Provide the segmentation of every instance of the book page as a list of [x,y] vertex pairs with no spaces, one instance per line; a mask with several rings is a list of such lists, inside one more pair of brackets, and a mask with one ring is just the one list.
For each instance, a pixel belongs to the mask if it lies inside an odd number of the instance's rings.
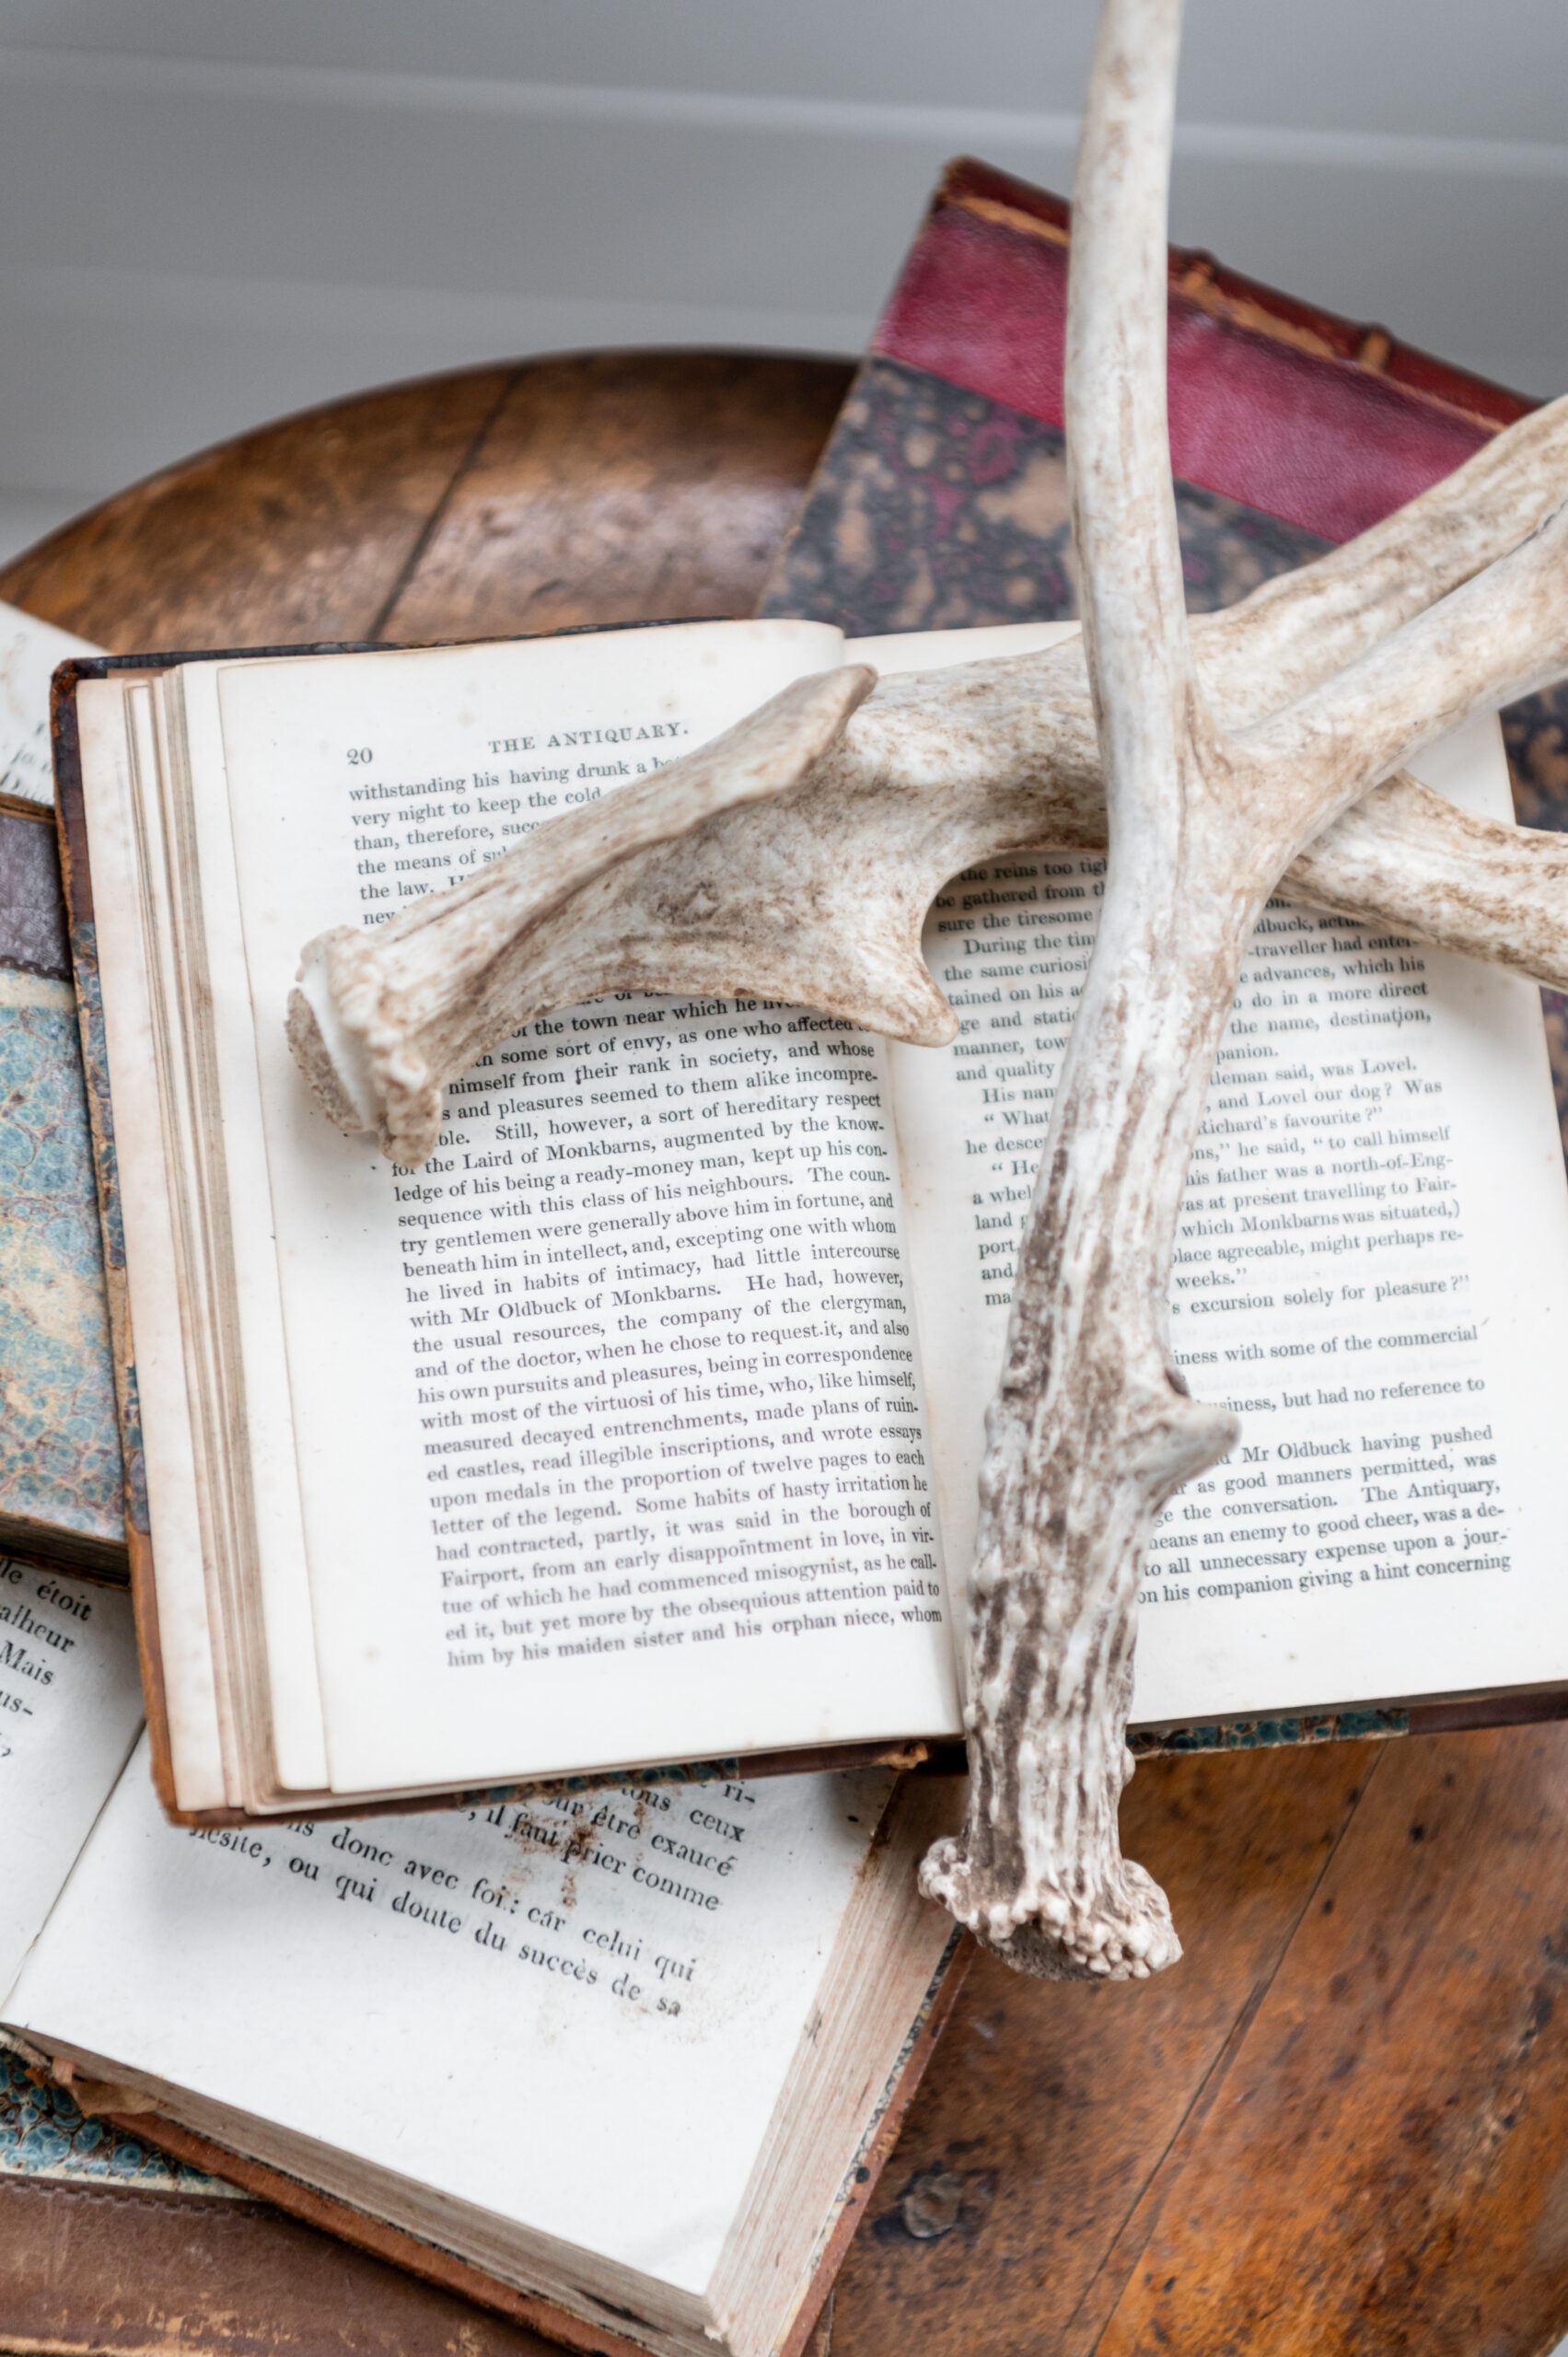
[[285,1042],[284,1014],[303,942],[356,911],[366,925],[503,852],[552,812],[596,797],[730,725],[804,670],[837,665],[840,636],[815,624],[716,624],[398,656],[191,669],[190,693],[217,697],[227,762],[245,965],[209,935],[217,1024],[242,1028],[258,1066],[331,1782],[341,1791],[485,1781],[571,1768],[950,1730],[958,1724],[881,1043],[835,1020],[750,1000],[616,998],[540,1019],[454,1085],[437,1154],[422,1170],[389,1169],[368,1139],[344,1140],[312,1105]]
[[157,1578],[158,1664],[181,1807],[219,1808],[239,1797],[220,1721],[217,1692],[220,1632],[209,1617],[184,1347],[180,1320],[180,1258],[167,1132],[156,1086],[161,1031],[152,1003],[145,918],[146,824],[139,821],[133,787],[131,708],[145,702],[143,691],[114,679],[84,682],[77,691],[83,790],[95,893],[94,920],[108,1066],[112,1092],[115,1179],[125,1239],[125,1274]]
[[[270,1779],[287,1791],[308,1793],[325,1786],[328,1772],[274,1252],[236,1252],[236,1235],[267,1236],[273,1224],[252,1040],[233,1024],[210,1034],[206,1105],[221,1109],[225,1184],[205,1190],[213,1224],[203,1294],[186,1306],[185,1319],[212,1354],[206,1396],[212,1423],[210,1490],[215,1505],[234,1501],[228,1515],[209,1515],[208,1559],[225,1550],[237,1586],[252,1608],[250,1629],[257,1669],[264,1664]],[[181,918],[179,967],[193,1005],[181,1028],[187,1039],[207,1039],[197,1010],[210,987],[209,940],[222,943],[233,962],[239,958],[241,925],[225,794],[191,792],[183,825],[169,831],[185,839],[188,883],[170,913]],[[166,746],[182,752],[185,771],[222,781],[222,745],[210,670],[196,673],[207,692],[189,697],[186,671],[166,674],[157,686]],[[243,1453],[250,1480],[238,1499],[229,1474]],[[214,1393],[226,1392],[227,1417],[218,1417]]]
[[81,2049],[329,2149],[315,2181],[343,2185],[331,2155],[353,2155],[400,2178],[404,2218],[438,2195],[701,2293],[739,2205],[893,1782],[883,1772],[564,1794],[491,1809],[346,1823],[177,1831],[160,1817],[142,1757],[125,1775],[6,2012],[13,2027]]
[[[1537,991],[1498,970],[1308,910],[1272,902],[1258,928],[1220,1054],[1180,1220],[1171,1297],[1173,1351],[1196,1396],[1229,1402],[1243,1421],[1236,1454],[1177,1496],[1162,1519],[1144,1591],[1133,1716],[1144,1724],[1551,1682],[1568,1678],[1558,1406],[1568,1376],[1568,1217]],[[957,1592],[972,1559],[983,1411],[1000,1364],[1017,1248],[1075,1001],[1093,945],[1103,861],[1042,853],[955,878],[931,911],[924,953],[962,1021],[952,1048],[891,1051],[949,1572]],[[1429,784],[1490,817],[1512,818],[1497,724],[1483,717],[1412,765]]]
[[142,1704],[130,1601],[125,1595],[0,1558],[0,1993],[9,1987],[126,1760],[141,1724]]
[[0,603],[0,790],[52,808],[54,794],[49,717],[51,680],[56,667],[75,655],[91,656],[100,651],[96,645],[11,605]]

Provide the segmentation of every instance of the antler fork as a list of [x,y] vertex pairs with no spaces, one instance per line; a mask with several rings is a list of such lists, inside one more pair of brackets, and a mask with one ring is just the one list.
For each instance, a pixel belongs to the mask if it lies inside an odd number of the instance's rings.
[[1166,204],[1180,0],[1106,0],[1081,145],[1071,278],[1066,410],[1086,632],[1045,654],[876,683],[864,668],[799,683],[724,738],[585,812],[545,825],[517,851],[367,935],[344,926],[309,945],[289,1018],[296,1053],[331,1114],[411,1165],[432,1150],[445,1080],[540,1013],[615,989],[746,992],[805,1003],[920,1043],[950,1039],[957,1022],[918,955],[932,894],[963,865],[1044,842],[1110,849],[1105,901],[1022,1244],[1004,1373],[990,1415],[970,1628],[970,1805],[963,1830],[927,1859],[923,1885],[1013,1966],[1049,1977],[1143,1977],[1179,1954],[1164,1894],[1117,1847],[1138,1585],[1155,1518],[1177,1488],[1235,1445],[1234,1417],[1191,1399],[1168,1350],[1167,1293],[1178,1210],[1209,1076],[1255,918],[1274,889],[1568,984],[1568,842],[1472,820],[1400,773],[1404,761],[1467,717],[1568,672],[1568,402],[1523,419],[1444,482],[1352,544],[1199,622],[1185,617],[1165,412]]
[[1186,615],[1165,409],[1166,209],[1180,0],[1106,0],[1080,153],[1069,300],[1066,424],[1088,666],[1105,785],[1109,853],[1100,929],[1065,1058],[1024,1240],[1000,1388],[989,1412],[970,1623],[970,1801],[964,1829],[927,1858],[922,1884],[1010,1963],[1050,1977],[1141,1977],[1179,1954],[1165,1894],[1118,1850],[1115,1810],[1132,1762],[1125,1746],[1138,1585],[1154,1522],[1175,1491],[1236,1445],[1237,1418],[1191,1399],[1171,1356],[1167,1297],[1178,1212],[1210,1075],[1255,920],[1292,859],[1352,802],[1472,709],[1538,684],[1568,662],[1568,617],[1561,610],[1565,517],[1551,515],[1525,544],[1267,717],[1236,725],[1199,673]]

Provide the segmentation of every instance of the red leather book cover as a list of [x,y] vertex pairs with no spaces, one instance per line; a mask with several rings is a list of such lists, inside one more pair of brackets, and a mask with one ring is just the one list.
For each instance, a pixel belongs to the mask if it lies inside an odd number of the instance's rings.
[[[1398,342],[1384,328],[1351,322],[1231,272],[1202,251],[1170,250],[1169,401],[1173,472],[1192,485],[1238,500],[1329,540],[1347,540],[1429,485],[1533,403]],[[874,338],[871,349],[1061,427],[1070,208],[1063,201],[977,161],[960,159],[945,177]]]
[[[1064,201],[974,160],[950,166],[906,260],[794,530],[771,577],[761,611],[837,619],[857,633],[1055,617],[1074,610],[1061,424],[1070,211]],[[1440,478],[1533,403],[1402,343],[1383,328],[1352,322],[1229,271],[1206,253],[1170,250],[1169,400],[1172,457],[1194,605],[1222,605],[1328,542],[1349,539]]]

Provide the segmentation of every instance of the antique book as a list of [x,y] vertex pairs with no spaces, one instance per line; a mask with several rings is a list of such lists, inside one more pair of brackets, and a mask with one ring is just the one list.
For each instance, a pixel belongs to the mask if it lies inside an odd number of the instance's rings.
[[[761,615],[822,619],[854,635],[1065,619],[1076,611],[1063,427],[1063,380],[1070,210],[1064,200],[970,157],[949,166],[912,248],[758,606]],[[1534,403],[1405,343],[1380,326],[1349,320],[1231,271],[1204,251],[1172,248],[1169,259],[1170,436],[1188,601],[1193,610],[1212,610],[1365,528],[1437,481]],[[1560,685],[1513,705],[1502,715],[1520,820],[1537,828],[1568,824],[1568,789],[1562,758],[1568,686]],[[1549,1042],[1560,1107],[1568,1125],[1568,1005],[1547,993]]]
[[[759,611],[833,621],[855,634],[1061,618],[1075,610],[1063,456],[1063,385],[1070,210],[1063,199],[967,157],[949,166],[904,264],[792,531],[773,566]],[[1206,252],[1172,249],[1168,332],[1170,438],[1191,607],[1227,604],[1265,577],[1358,533],[1441,478],[1534,403],[1400,343],[1381,327],[1354,323],[1226,270]]]
[[6,1109],[0,1144],[0,1550],[123,1583],[128,1576],[118,1435],[98,1215],[74,993],[54,837],[48,727],[48,680],[58,661],[90,650],[85,643],[13,608],[0,607],[0,1091]]
[[[956,879],[931,910],[925,954],[961,1019],[947,1051],[891,1046],[824,1016],[750,1000],[618,999],[543,1017],[453,1086],[438,1152],[421,1170],[392,1167],[316,1110],[286,1048],[283,1014],[303,942],[356,910],[365,923],[522,840],[534,823],[717,731],[805,669],[982,659],[1049,637],[1052,625],[852,644],[821,623],[694,624],[419,651],[77,666],[63,679],[57,757],[75,923],[93,918],[114,1139],[138,1419],[127,1423],[135,1570],[160,1792],[192,1820],[406,1805],[424,1794],[699,1763],[770,1763],[959,1732],[961,1632],[985,1402],[1000,1359],[1014,1254],[1095,918],[1101,863],[1044,852]],[[1178,1361],[1246,1420],[1237,1457],[1174,1502],[1156,1542],[1133,1713],[1145,1732],[1282,1717],[1359,1727],[1435,1698],[1532,1698],[1568,1680],[1568,1626],[1556,1600],[1553,1378],[1568,1348],[1568,1220],[1537,995],[1516,981],[1335,919],[1282,906],[1261,923],[1221,1060],[1185,1213],[1172,1315]],[[1429,784],[1504,819],[1508,786],[1495,723],[1484,720],[1423,760]]]
[[955,1927],[913,1890],[921,1847],[953,1820],[954,1782],[880,1771],[659,1790],[610,1789],[364,1825],[271,1824],[261,1831],[179,1831],[163,1819],[148,1776],[128,1599],[15,1564],[0,1570],[0,1610],[40,1663],[22,1708],[0,1719],[0,2035],[11,2046],[0,2080],[41,2081],[40,2162],[48,2163],[46,2083],[122,2133],[122,2176],[137,2138],[584,2351],[756,2357],[799,2351],[958,1984]]
[[[974,158],[958,158],[944,173],[758,605],[760,615],[829,621],[854,635],[1063,620],[1077,611],[1063,435],[1063,379],[1071,209],[1064,200]],[[1172,248],[1169,258],[1169,412],[1173,471],[1189,608],[1211,611],[1366,528],[1434,482],[1534,403],[1405,343],[1379,325],[1353,321],[1230,270],[1206,251]],[[1568,826],[1562,749],[1568,685],[1519,701],[1501,714],[1518,818],[1531,827]],[[1540,1690],[1381,1710],[1376,1724],[1389,1734],[1561,1714],[1566,1699]],[[1281,1715],[1135,1735],[1134,1749],[1297,1740],[1322,1723]],[[1568,1154],[1568,1000],[1543,991],[1549,1058]]]

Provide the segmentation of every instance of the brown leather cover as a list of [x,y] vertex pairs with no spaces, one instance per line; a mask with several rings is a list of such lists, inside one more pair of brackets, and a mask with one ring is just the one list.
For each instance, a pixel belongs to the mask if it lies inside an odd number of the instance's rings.
[[[1400,343],[1381,327],[1350,321],[1228,270],[1207,253],[1173,247],[1169,252],[1168,401],[1173,471],[1186,482],[1227,495],[1333,541],[1349,539],[1425,488],[1534,403]],[[949,167],[872,342],[873,351],[920,368],[1060,427],[1071,208],[1061,198],[967,157]]]
[[106,2186],[19,2177],[0,2179],[0,2347],[66,2357],[545,2357],[539,2333],[314,2231],[259,2201],[135,2192]]
[[0,965],[40,977],[68,981],[71,970],[63,900],[50,810],[22,797],[0,793]]

